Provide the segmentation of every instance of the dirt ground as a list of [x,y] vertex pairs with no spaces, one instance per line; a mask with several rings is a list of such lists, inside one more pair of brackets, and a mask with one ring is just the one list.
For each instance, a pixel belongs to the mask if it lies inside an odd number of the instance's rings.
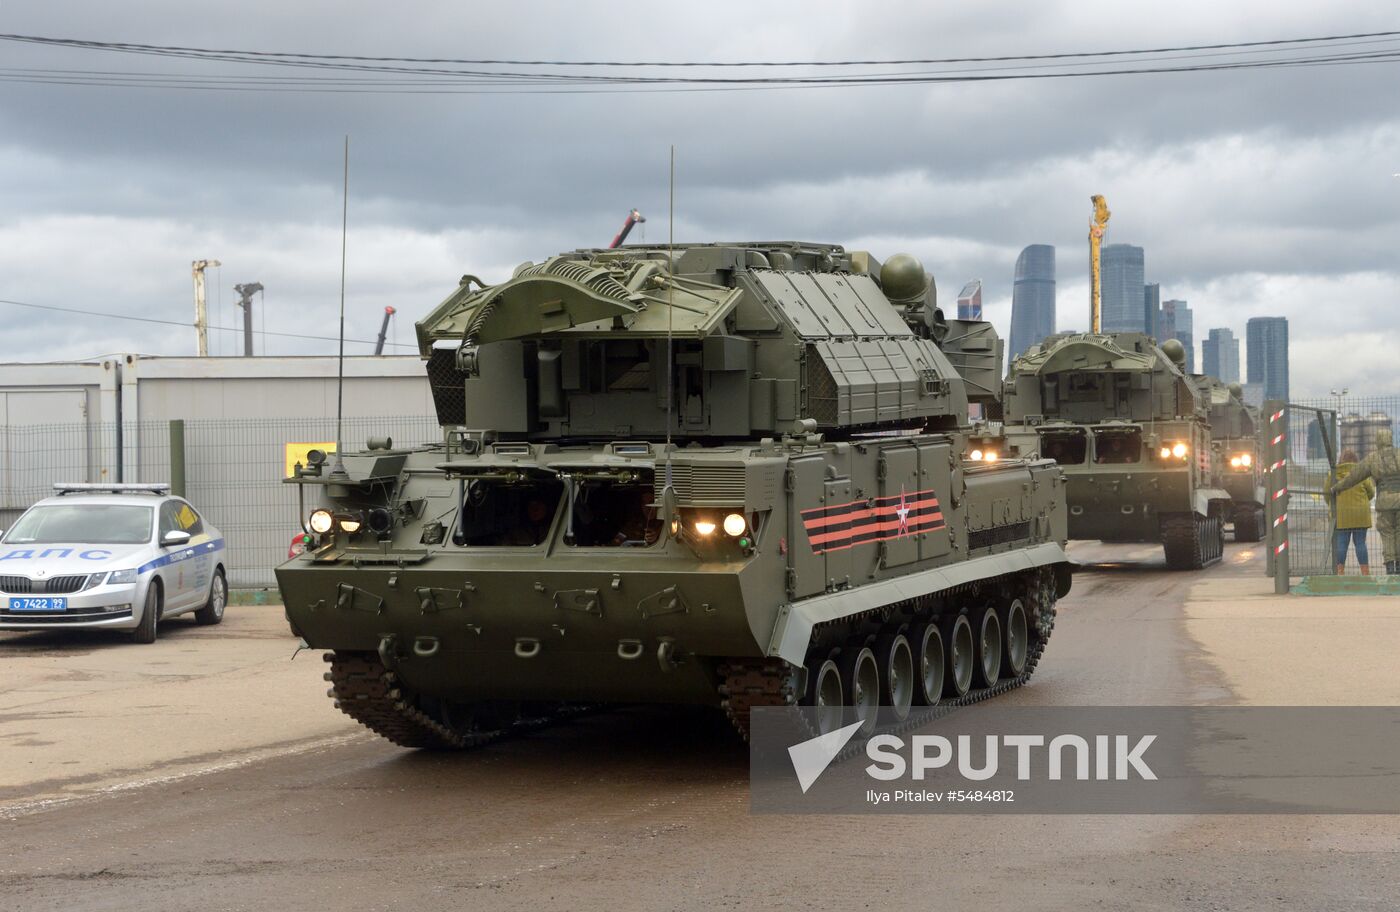
[[[1395,909],[1400,878],[1400,818],[1377,816],[767,816],[748,813],[746,752],[716,712],[643,707],[605,713],[465,754],[413,753],[379,740],[337,713],[326,698],[320,656],[296,649],[277,607],[233,607],[217,629],[172,621],[154,646],[131,646],[115,635],[0,634],[0,908],[21,910],[388,909],[906,909]],[[1003,698],[1023,705],[1282,704],[1394,704],[1400,692],[1393,655],[1400,636],[1400,608],[1394,599],[1274,597],[1257,549],[1231,545],[1223,564],[1198,574],[1165,572],[1157,548],[1076,544],[1072,553],[1083,565],[1033,684]]]

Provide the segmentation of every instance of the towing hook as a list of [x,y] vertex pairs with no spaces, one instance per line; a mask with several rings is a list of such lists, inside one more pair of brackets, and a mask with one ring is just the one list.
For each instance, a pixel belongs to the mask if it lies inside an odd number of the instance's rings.
[[661,671],[669,673],[681,664],[680,660],[676,655],[676,645],[675,640],[669,637],[662,637],[659,642],[656,655]]
[[378,654],[385,669],[389,671],[396,671],[399,661],[399,657],[397,653],[397,636],[393,634],[387,634],[381,637],[378,647]]

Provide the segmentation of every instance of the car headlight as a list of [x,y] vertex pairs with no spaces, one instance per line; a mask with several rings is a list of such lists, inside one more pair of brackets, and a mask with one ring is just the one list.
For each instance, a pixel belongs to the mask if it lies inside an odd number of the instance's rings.
[[333,517],[330,511],[325,509],[318,509],[311,514],[309,518],[309,526],[312,531],[318,534],[323,534],[331,530],[333,523]]
[[107,574],[105,583],[109,585],[130,584],[136,582],[139,575],[137,569],[127,569],[125,570],[112,571]]

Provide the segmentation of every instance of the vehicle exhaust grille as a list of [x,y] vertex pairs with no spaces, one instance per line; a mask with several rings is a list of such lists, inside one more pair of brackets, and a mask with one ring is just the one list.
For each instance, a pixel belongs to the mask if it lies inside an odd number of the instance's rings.
[[822,425],[837,425],[839,414],[839,392],[837,382],[823,359],[813,346],[808,346],[806,361],[806,378],[807,382],[805,415],[816,420]]
[[1030,522],[1020,522],[995,526],[985,529],[970,531],[968,537],[968,550],[975,550],[993,545],[1026,540],[1030,537]]
[[465,381],[468,375],[456,367],[456,353],[454,349],[434,348],[427,362],[427,373],[439,423],[444,426],[457,426],[465,423]]
[[[724,466],[677,464],[671,467],[672,481],[678,503],[685,506],[740,507],[746,503],[746,468],[742,466]],[[655,496],[659,504],[665,483],[665,468],[658,465],[655,475]]]

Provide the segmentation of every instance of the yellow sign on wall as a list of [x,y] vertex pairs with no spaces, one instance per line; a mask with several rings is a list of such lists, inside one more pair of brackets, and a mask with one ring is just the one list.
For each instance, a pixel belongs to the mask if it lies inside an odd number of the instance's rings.
[[304,466],[308,465],[307,454],[309,450],[318,449],[330,455],[334,454],[336,450],[336,442],[287,442],[285,446],[285,460],[284,477],[290,478],[294,476],[294,467],[298,462]]

